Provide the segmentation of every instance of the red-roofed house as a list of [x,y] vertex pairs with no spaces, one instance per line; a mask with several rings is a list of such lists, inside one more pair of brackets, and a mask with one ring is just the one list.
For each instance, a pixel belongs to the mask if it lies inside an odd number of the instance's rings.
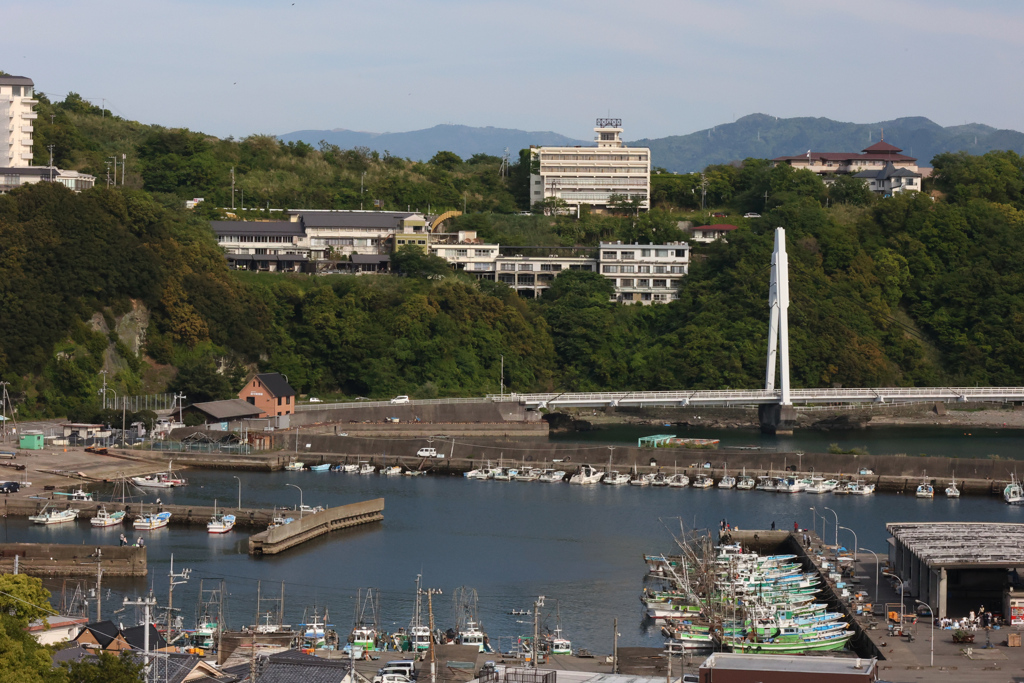
[[866,148],[860,153],[807,152],[796,156],[782,156],[772,160],[777,165],[783,163],[799,169],[806,169],[824,176],[843,174],[855,174],[866,171],[880,171],[890,162],[895,167],[918,173],[917,159],[903,154],[901,149],[884,141],[884,136],[881,141]]
[[690,228],[693,242],[709,243],[720,239],[724,241],[729,233],[737,229],[737,226],[729,224],[719,224],[715,225],[706,225]]

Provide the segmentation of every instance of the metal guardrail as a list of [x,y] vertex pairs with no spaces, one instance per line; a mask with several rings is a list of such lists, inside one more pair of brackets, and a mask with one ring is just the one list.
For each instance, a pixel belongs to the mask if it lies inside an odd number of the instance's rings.
[[411,400],[407,403],[391,403],[391,401],[358,401],[339,403],[306,403],[296,404],[295,412],[360,408],[413,406],[459,404],[476,404],[492,402],[489,396],[479,398],[452,398]]
[[[486,399],[496,402],[513,402],[537,407],[558,406],[634,406],[651,405],[694,406],[730,406],[772,404],[780,402],[781,392],[762,390],[721,390],[711,391],[697,390],[693,391],[630,392],[601,392],[488,395]],[[911,388],[796,389],[790,392],[791,402],[795,405],[834,403],[854,403],[877,404],[926,402],[1011,401],[1024,401],[1024,387],[919,387]]]

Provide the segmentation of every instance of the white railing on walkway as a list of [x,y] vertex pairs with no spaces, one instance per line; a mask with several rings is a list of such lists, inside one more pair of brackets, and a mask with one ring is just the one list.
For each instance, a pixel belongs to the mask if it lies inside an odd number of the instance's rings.
[[491,402],[489,398],[444,398],[440,399],[428,399],[412,400],[406,403],[399,403],[393,404],[389,401],[355,401],[339,403],[302,403],[296,405],[296,412],[345,409],[372,407],[399,407],[405,405],[419,406],[430,405],[461,404],[475,404]]

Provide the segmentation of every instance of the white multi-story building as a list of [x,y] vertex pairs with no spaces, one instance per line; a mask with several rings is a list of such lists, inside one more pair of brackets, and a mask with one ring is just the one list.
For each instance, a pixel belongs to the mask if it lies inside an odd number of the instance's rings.
[[60,183],[77,192],[93,187],[96,177],[87,174],[45,166],[32,166],[35,124],[38,114],[33,110],[38,101],[34,97],[34,83],[30,78],[17,76],[0,76],[0,192],[5,192],[22,185],[48,181]]
[[497,280],[516,290],[519,295],[528,298],[539,298],[550,286],[555,277],[564,270],[596,271],[597,265],[596,260],[591,257],[548,255],[538,256],[508,255],[499,257],[495,263]]
[[34,83],[30,78],[15,76],[0,76],[0,133],[0,166],[10,168],[31,166],[33,158],[33,145],[34,123],[38,114],[32,110],[38,101],[33,99]]
[[639,209],[647,211],[650,207],[650,150],[646,148],[627,148],[621,138],[623,130],[620,119],[596,119],[596,147],[531,147],[531,160],[537,172],[530,175],[530,204],[534,205],[552,197],[560,198],[574,211],[585,204],[598,212],[607,211],[612,194],[640,200]]
[[598,260],[601,274],[615,283],[615,299],[624,303],[639,302],[646,304],[669,301],[678,298],[678,291],[683,277],[687,274],[690,261],[689,245],[684,242],[656,245],[623,244],[617,243],[600,243]]

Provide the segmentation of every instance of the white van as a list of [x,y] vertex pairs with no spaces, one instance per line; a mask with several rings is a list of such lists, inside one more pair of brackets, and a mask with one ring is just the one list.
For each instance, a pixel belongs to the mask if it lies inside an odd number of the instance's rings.
[[444,453],[439,454],[435,448],[425,448],[418,449],[417,454],[418,457],[429,458],[444,458]]

